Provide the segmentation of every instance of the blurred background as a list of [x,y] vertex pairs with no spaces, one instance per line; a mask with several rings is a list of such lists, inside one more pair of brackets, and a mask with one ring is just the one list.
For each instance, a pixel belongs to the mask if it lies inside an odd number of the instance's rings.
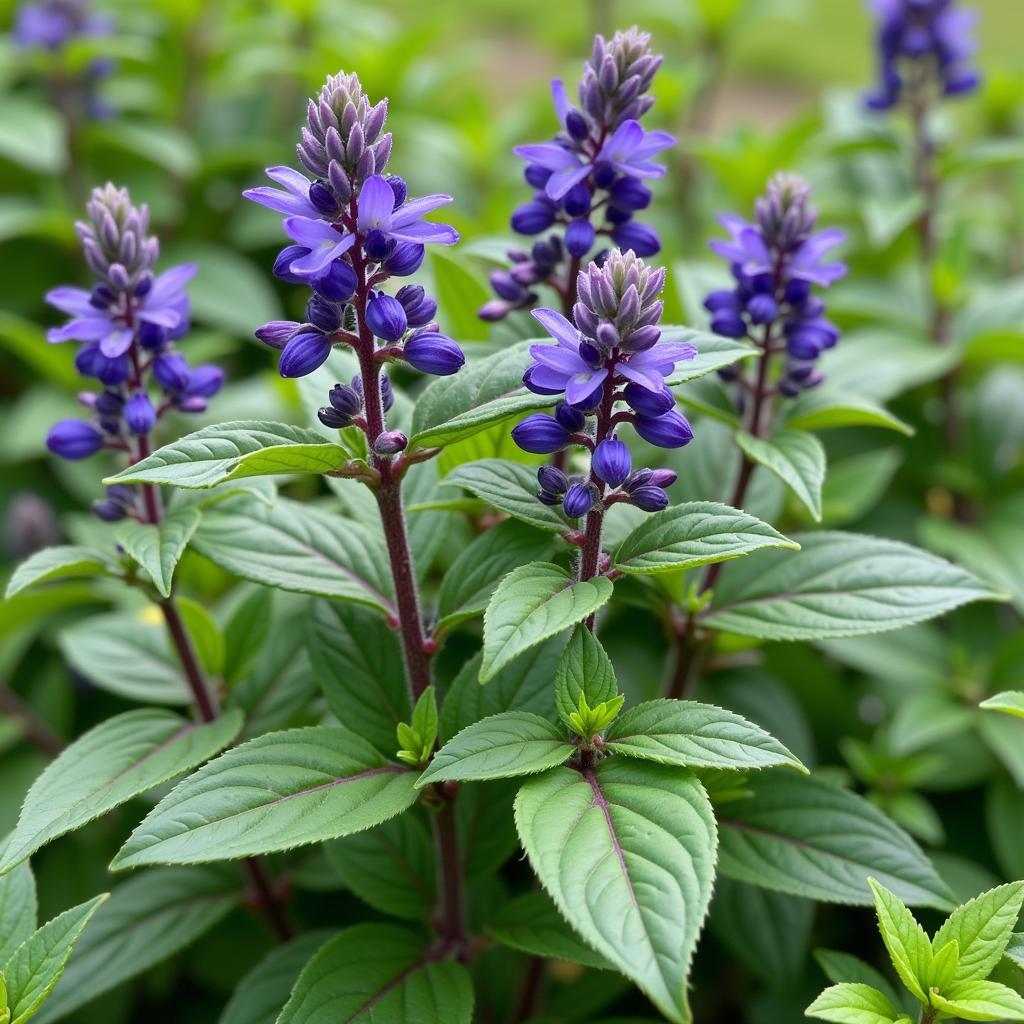
[[[47,346],[44,330],[63,319],[42,300],[54,285],[88,283],[73,227],[91,187],[111,179],[150,206],[165,265],[194,259],[201,269],[191,286],[193,330],[180,347],[191,363],[216,361],[230,381],[206,414],[165,423],[170,436],[233,417],[306,421],[296,386],[277,377],[274,356],[251,337],[256,325],[281,317],[301,319],[306,290],[277,282],[269,271],[282,241],[279,217],[241,199],[241,189],[264,183],[263,167],[292,161],[307,97],[338,69],[357,70],[371,99],[389,96],[394,149],[389,169],[407,178],[413,196],[442,190],[456,197],[446,216],[463,234],[458,248],[429,256],[420,276],[439,298],[441,326],[462,343],[494,344],[535,333],[525,313],[487,326],[474,313],[490,297],[486,279],[513,241],[508,215],[530,196],[512,145],[549,138],[557,128],[548,85],[555,75],[575,84],[594,33],[640,25],[666,59],[653,88],[658,102],[644,124],[678,134],[648,220],[660,232],[669,274],[666,322],[706,326],[700,299],[726,272],[706,251],[720,211],[746,213],[774,170],[798,170],[812,181],[822,224],[843,226],[851,274],[829,293],[830,313],[846,334],[824,368],[832,381],[889,406],[918,431],[913,439],[865,427],[830,433],[824,523],[913,540],[956,558],[1010,592],[1024,611],[1024,538],[1020,503],[1024,442],[1024,67],[1024,2],[977,0],[982,90],[942,107],[936,125],[947,205],[932,286],[956,312],[956,352],[962,356],[967,442],[959,457],[935,456],[939,404],[931,384],[947,365],[928,337],[905,118],[866,113],[861,99],[875,77],[871,20],[860,0],[436,0],[103,0],[75,5],[86,29],[46,43],[19,30],[19,4],[0,2],[0,582],[17,560],[48,543],[94,537],[100,526],[84,509],[101,493],[96,463],[53,460],[43,446],[49,424],[77,412],[73,346]],[[716,693],[774,730],[809,764],[823,762],[863,790],[929,846],[945,876],[965,899],[999,878],[1022,878],[1024,803],[1024,753],[969,734],[945,739],[945,761],[921,760],[934,737],[915,734],[913,712],[903,712],[899,744],[874,728],[908,697],[939,689],[972,698],[1016,681],[1024,644],[989,607],[945,623],[859,641],[769,647],[762,665],[720,674]],[[110,600],[101,587],[66,582],[0,604],[0,834],[13,826],[22,795],[54,744],[122,705],[108,694],[82,702],[55,647],[61,627]],[[734,1019],[731,989],[761,986],[743,1010],[757,1024],[793,1020],[821,979],[802,976],[802,949],[742,950],[744,902],[723,900],[697,968],[714,976],[707,1019]],[[72,1020],[214,1020],[224,990],[253,959],[250,938],[233,917],[189,952],[188,981],[173,988],[171,969],[153,972],[136,993],[115,992]],[[105,885],[107,838],[100,823],[85,831],[76,857],[46,852],[38,858],[42,919]],[[609,631],[626,688],[642,693],[661,672],[660,634],[646,620]],[[681,490],[703,497],[726,432],[701,419],[697,443],[680,455]],[[186,591],[212,603],[231,582],[197,555],[183,564]],[[966,543],[950,520],[951,489],[969,494],[987,514]],[[825,925],[833,944],[849,942],[856,915]],[[747,967],[711,968],[718,942]],[[564,1000],[567,1021],[589,1019],[579,993]],[[791,922],[806,944],[810,911]]]

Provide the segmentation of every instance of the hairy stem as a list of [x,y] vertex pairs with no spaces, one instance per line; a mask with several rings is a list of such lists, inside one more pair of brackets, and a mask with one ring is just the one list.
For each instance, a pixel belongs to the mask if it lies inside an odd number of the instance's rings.
[[466,936],[464,894],[462,880],[462,866],[459,845],[455,803],[450,794],[432,819],[435,844],[438,852],[439,888],[440,897],[437,918],[437,927],[445,950],[460,959],[467,959],[471,950]]

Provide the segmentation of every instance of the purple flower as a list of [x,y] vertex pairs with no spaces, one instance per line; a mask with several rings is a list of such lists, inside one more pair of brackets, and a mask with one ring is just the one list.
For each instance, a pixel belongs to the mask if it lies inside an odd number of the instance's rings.
[[79,460],[95,454],[103,447],[103,435],[97,427],[86,421],[74,419],[64,419],[55,424],[48,433],[46,443],[49,450],[60,457],[70,460]]
[[436,243],[444,245],[454,245],[460,236],[450,225],[428,222],[423,219],[426,214],[453,201],[451,196],[438,194],[408,201],[396,209],[394,192],[386,179],[377,174],[366,179],[359,196],[359,207],[357,223],[359,232],[365,235],[377,234],[384,239],[421,244]]
[[274,181],[284,186],[284,190],[263,186],[246,190],[242,193],[245,198],[283,214],[315,219],[321,215],[321,211],[309,201],[311,182],[299,171],[286,166],[274,166],[266,169],[266,174]]
[[282,225],[291,239],[309,251],[288,264],[289,272],[298,277],[308,279],[325,271],[331,263],[348,251],[356,243],[355,235],[344,231],[329,222],[304,216],[293,216],[285,219]]

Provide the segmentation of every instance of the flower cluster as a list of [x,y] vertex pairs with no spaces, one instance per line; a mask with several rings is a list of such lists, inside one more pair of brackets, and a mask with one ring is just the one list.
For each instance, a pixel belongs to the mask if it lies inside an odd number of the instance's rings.
[[[158,239],[148,234],[149,216],[147,206],[134,207],[127,191],[109,184],[94,190],[87,206],[88,220],[75,224],[94,283],[91,291],[69,286],[58,287],[47,294],[46,301],[71,318],[65,325],[48,330],[48,342],[79,341],[75,365],[81,375],[98,379],[103,390],[81,392],[79,401],[93,412],[93,420],[69,419],[57,423],[46,438],[49,449],[65,459],[82,459],[106,447],[131,451],[131,438],[139,445],[166,411],[202,412],[223,383],[223,372],[213,364],[191,368],[173,345],[189,328],[189,302],[185,286],[197,269],[192,265],[179,265],[154,276],[153,269],[159,253]],[[151,381],[160,392],[155,402],[151,394]],[[116,517],[109,507],[107,518]]]
[[[675,448],[688,444],[693,435],[688,421],[675,409],[675,398],[665,382],[677,363],[695,357],[696,350],[692,344],[662,341],[659,323],[663,305],[660,297],[666,271],[649,267],[634,252],[611,251],[601,266],[593,262],[577,275],[578,300],[573,310],[574,324],[550,308],[533,310],[533,315],[558,343],[531,346],[533,361],[523,377],[526,387],[537,394],[564,396],[552,414],[538,413],[527,417],[512,430],[514,441],[527,452],[549,455],[575,443],[592,451],[590,480],[573,481],[547,466],[540,471],[540,500],[552,504],[561,500],[567,515],[575,518],[587,513],[598,502],[626,501],[651,511],[664,506],[660,492],[676,478],[667,471],[633,470],[627,446],[615,437],[618,426],[629,422],[642,438],[658,447]],[[590,415],[596,416],[592,433],[586,427]],[[603,485],[619,489],[606,497]]]
[[498,297],[484,305],[479,314],[485,320],[500,320],[512,309],[526,308],[538,301],[533,286],[545,282],[568,294],[574,272],[570,267],[563,285],[556,279],[566,254],[578,263],[592,251],[599,236],[609,237],[616,247],[647,257],[659,251],[661,242],[653,229],[632,219],[650,204],[651,191],[642,181],[662,176],[666,169],[651,158],[674,143],[674,137],[662,131],[646,131],[638,121],[655,102],[647,93],[663,58],[650,52],[650,36],[635,29],[616,34],[610,42],[597,35],[578,90],[579,106],[572,106],[562,80],[552,82],[554,104],[562,129],[551,142],[516,147],[515,153],[526,160],[525,179],[536,190],[532,200],[514,211],[510,224],[517,233],[529,236],[541,234],[557,224],[560,230],[535,243],[530,253],[510,250],[511,269],[494,272],[490,283]]
[[465,360],[460,348],[433,323],[437,305],[419,286],[406,285],[390,296],[379,287],[390,277],[409,277],[423,264],[425,243],[454,244],[459,238],[452,226],[424,221],[425,215],[452,200],[447,194],[409,200],[404,179],[384,173],[391,152],[392,136],[384,131],[388,101],[371,105],[355,74],[330,76],[317,98],[310,100],[297,156],[309,176],[285,165],[268,168],[267,175],[283,188],[261,187],[245,191],[245,197],[285,215],[282,228],[293,242],[281,251],[274,264],[275,277],[313,289],[305,310],[305,322],[275,321],[258,328],[256,337],[281,352],[278,369],[283,377],[306,376],[325,362],[334,344],[385,343],[375,351],[377,360],[403,360],[422,372],[444,375],[456,372]]
[[[782,394],[792,396],[824,379],[814,363],[822,351],[835,345],[840,333],[825,317],[825,303],[811,292],[814,285],[826,287],[847,273],[844,263],[824,262],[826,254],[845,238],[837,228],[814,233],[817,214],[809,202],[810,189],[807,183],[794,175],[778,174],[770,180],[765,195],[757,200],[753,224],[731,214],[719,218],[731,237],[728,241],[713,241],[710,248],[730,262],[736,286],[710,293],[703,304],[712,313],[711,328],[715,333],[734,338],[753,338],[772,351],[777,342],[783,342],[787,358],[778,387]],[[735,371],[727,370],[721,375],[729,380]]]
[[976,19],[975,11],[955,7],[953,0],[870,0],[877,20],[876,32],[880,79],[877,89],[867,97],[867,106],[877,110],[887,110],[899,103],[907,86],[924,82],[936,85],[944,96],[964,95],[975,90],[980,82],[980,75],[969,63],[975,49],[972,33]]

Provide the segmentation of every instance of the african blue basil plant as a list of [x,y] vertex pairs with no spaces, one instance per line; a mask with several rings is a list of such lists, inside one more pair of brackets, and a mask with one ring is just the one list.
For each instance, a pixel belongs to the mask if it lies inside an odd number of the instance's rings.
[[[284,217],[274,276],[306,290],[303,318],[252,326],[275,353],[285,392],[306,404],[309,426],[253,419],[210,425],[151,452],[150,436],[205,405],[222,384],[215,367],[190,367],[178,347],[188,328],[188,265],[159,272],[147,212],[111,186],[95,192],[79,234],[94,281],[89,289],[55,288],[48,300],[71,319],[49,338],[79,342],[76,368],[101,386],[82,395],[91,417],[58,423],[47,443],[66,459],[108,452],[128,458],[95,508],[110,535],[33,555],[12,577],[9,594],[65,576],[117,576],[143,594],[129,613],[132,632],[164,622],[145,662],[163,666],[159,694],[109,660],[83,674],[120,679],[119,695],[153,704],[192,701],[195,721],[158,706],[126,712],[98,725],[59,754],[34,785],[0,856],[0,886],[31,883],[27,859],[47,843],[171,779],[110,865],[141,874],[24,938],[0,975],[0,1021],[22,1022],[69,967],[42,1011],[53,1021],[132,974],[106,965],[141,899],[149,923],[168,900],[259,910],[284,946],[251,963],[222,1022],[433,1024],[592,1018],[603,1011],[692,1022],[690,970],[716,885],[769,915],[798,899],[879,907],[884,937],[923,1020],[992,1018],[1024,1020],[1016,993],[990,980],[1024,896],[1020,887],[985,897],[999,927],[987,928],[969,903],[930,939],[910,925],[904,903],[952,911],[957,901],[917,843],[868,800],[816,773],[760,724],[691,695],[730,657],[758,658],[761,643],[847,638],[906,626],[996,594],[963,569],[901,542],[837,531],[799,532],[821,516],[825,450],[812,429],[841,420],[850,397],[830,394],[817,361],[838,340],[820,295],[847,270],[829,255],[843,235],[817,226],[806,183],[790,174],[771,179],[750,223],[730,215],[713,249],[728,262],[734,284],[707,297],[713,334],[663,323],[666,270],[651,263],[658,239],[634,221],[670,136],[640,127],[658,63],[641,32],[596,40],[575,107],[555,84],[562,133],[551,143],[521,148],[536,195],[513,222],[533,234],[559,228],[493,282],[502,298],[485,315],[528,308],[547,336],[504,346],[461,346],[436,323],[437,304],[415,279],[427,245],[455,245],[455,229],[427,218],[452,197],[409,198],[405,180],[392,172],[387,100],[372,101],[354,73],[333,75],[308,105],[295,166],[276,165],[246,197]],[[850,959],[808,1012],[823,1020],[904,1024],[909,1016]],[[238,583],[214,617],[182,596],[190,547]],[[139,972],[193,942],[206,926],[195,912],[188,926],[149,932]],[[623,621],[641,652],[672,646],[664,682],[626,662],[614,638]],[[562,298],[561,311],[540,305],[532,288],[545,282]],[[579,979],[566,1012],[554,985],[568,971]],[[78,666],[90,620],[63,648]],[[239,860],[244,874],[211,865]]]

